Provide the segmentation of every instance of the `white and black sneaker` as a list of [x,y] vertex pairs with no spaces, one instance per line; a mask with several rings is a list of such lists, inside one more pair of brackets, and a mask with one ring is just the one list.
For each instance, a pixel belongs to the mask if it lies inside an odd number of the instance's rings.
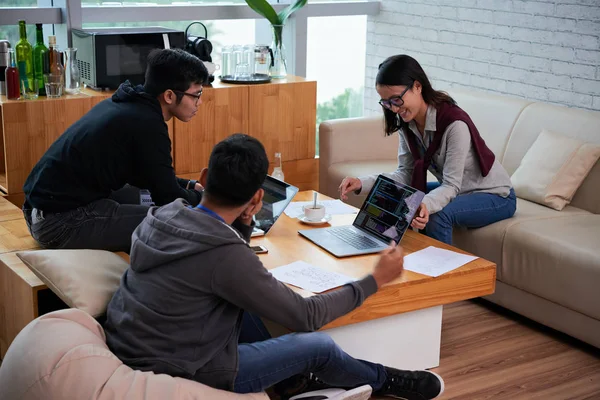
[[367,400],[371,397],[372,389],[370,385],[365,385],[349,390],[338,388],[332,388],[308,392],[300,394],[289,399],[292,400]]
[[408,400],[428,400],[436,398],[444,392],[444,381],[439,375],[429,371],[408,371],[393,369],[395,368],[385,367],[387,378],[382,388],[372,393],[377,396],[384,396]]

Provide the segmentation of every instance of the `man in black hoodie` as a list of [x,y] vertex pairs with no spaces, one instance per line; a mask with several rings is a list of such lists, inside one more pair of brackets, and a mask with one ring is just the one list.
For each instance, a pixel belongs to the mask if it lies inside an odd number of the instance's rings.
[[[382,254],[371,275],[326,294],[303,298],[273,277],[249,247],[253,215],[260,210],[264,193],[261,187],[267,173],[268,160],[263,146],[254,138],[239,134],[231,136],[215,146],[210,156],[208,170],[203,170],[200,179],[205,188],[203,199],[196,208],[180,199],[160,208],[152,208],[147,217],[134,232],[130,264],[108,306],[105,327],[108,346],[124,363],[135,369],[152,371],[195,380],[214,387],[242,393],[257,392],[294,376],[311,373],[328,385],[352,387],[370,384],[377,394],[423,400],[434,398],[443,391],[443,381],[436,374],[425,371],[401,371],[353,358],[341,350],[328,335],[320,333],[297,333],[250,343],[241,343],[240,334],[248,338],[255,332],[242,331],[244,311],[269,319],[297,332],[312,332],[359,306],[382,285],[398,277],[403,271],[402,249],[393,245]],[[238,221],[237,229],[231,225]]]
[[111,98],[101,102],[66,130],[50,147],[32,170],[24,185],[26,199],[23,209],[31,234],[41,246],[48,248],[90,248],[130,252],[131,234],[147,214],[149,207],[140,203],[139,189],[149,190],[155,205],[163,205],[181,197],[194,206],[201,200],[201,185],[194,181],[176,178],[172,164],[171,145],[166,122],[173,117],[185,122],[194,117],[201,102],[202,86],[208,76],[205,66],[197,57],[178,49],[156,50],[149,55],[144,86],[132,86],[128,81],[122,84]]

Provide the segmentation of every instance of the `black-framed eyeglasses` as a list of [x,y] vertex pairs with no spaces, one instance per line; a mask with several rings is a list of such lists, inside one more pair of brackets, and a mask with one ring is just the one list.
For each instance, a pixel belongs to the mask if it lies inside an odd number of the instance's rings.
[[175,90],[172,91],[174,92],[182,95],[186,95],[191,97],[195,99],[195,105],[197,105],[201,96],[202,96],[203,91],[204,90],[200,89],[199,93],[195,94],[181,91]]
[[410,88],[412,88],[413,84],[412,82],[411,84],[406,87],[404,91],[399,95],[393,96],[388,99],[381,99],[379,102],[380,105],[385,108],[389,110],[391,110],[392,106],[399,107],[401,107],[404,103],[403,97]]

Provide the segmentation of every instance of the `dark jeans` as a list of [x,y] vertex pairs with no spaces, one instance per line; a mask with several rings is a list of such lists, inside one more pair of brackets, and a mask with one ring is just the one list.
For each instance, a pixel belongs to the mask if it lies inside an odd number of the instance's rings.
[[[514,190],[511,189],[509,195],[505,198],[495,194],[485,193],[474,193],[459,195],[455,198],[439,212],[430,215],[429,221],[425,228],[425,234],[444,243],[452,244],[452,237],[453,227],[470,228],[479,228],[512,217],[516,210],[516,196]],[[427,185],[427,192],[432,190],[440,184],[436,182],[429,182]]]
[[[239,368],[233,390],[238,393],[259,392],[294,375],[312,373],[318,378],[329,385],[338,387],[351,388],[367,384],[371,385],[374,390],[381,389],[386,379],[387,375],[382,365],[355,359],[344,352],[326,333],[294,333],[271,339],[261,320],[255,316],[245,313],[242,325],[242,330],[238,349],[239,357]],[[244,342],[252,339],[260,340],[250,343]]]
[[139,204],[139,189],[130,186],[114,192],[112,198],[102,199],[76,209],[58,213],[48,213],[36,211],[36,215],[32,216],[31,206],[26,202],[23,207],[24,215],[30,232],[33,237],[42,247],[52,249],[95,249],[130,252],[132,233],[145,217],[149,208]]

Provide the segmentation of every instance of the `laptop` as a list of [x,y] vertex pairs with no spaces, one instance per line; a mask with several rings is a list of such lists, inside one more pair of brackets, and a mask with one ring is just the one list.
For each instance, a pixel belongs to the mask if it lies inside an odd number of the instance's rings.
[[250,237],[265,236],[272,227],[299,190],[298,188],[285,182],[279,180],[270,176],[267,176],[262,186],[264,193],[263,204],[262,209],[254,216],[255,226]]
[[298,233],[337,257],[344,257],[356,255],[376,253],[388,247],[391,240],[399,242],[408,228],[425,194],[418,190],[406,185],[397,182],[383,175],[379,175],[352,225],[306,230],[300,230]]

